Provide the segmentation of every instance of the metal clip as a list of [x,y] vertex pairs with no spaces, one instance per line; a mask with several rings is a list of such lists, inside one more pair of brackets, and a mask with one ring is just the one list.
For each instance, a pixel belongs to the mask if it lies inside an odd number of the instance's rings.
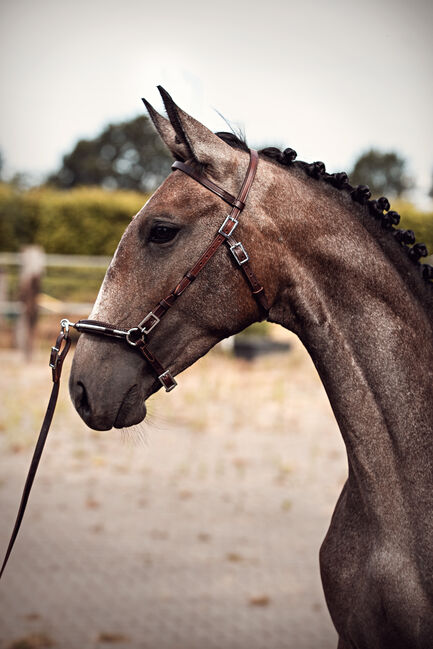
[[61,330],[58,339],[57,337],[56,345],[51,348],[49,367],[55,370],[57,366],[60,354],[60,350],[61,344],[63,340],[67,340],[69,336],[69,330],[70,326],[75,326],[66,317],[60,321]]
[[63,318],[60,323],[61,327],[61,331],[63,334],[64,339],[67,339],[69,335],[69,329],[72,325],[73,328],[75,325],[66,318]]
[[70,326],[76,326],[67,319],[61,319],[61,329],[55,344],[51,349],[50,355],[49,366],[52,370],[52,374],[53,382],[57,383],[59,380],[64,359],[71,345],[71,341],[69,338],[69,330]]

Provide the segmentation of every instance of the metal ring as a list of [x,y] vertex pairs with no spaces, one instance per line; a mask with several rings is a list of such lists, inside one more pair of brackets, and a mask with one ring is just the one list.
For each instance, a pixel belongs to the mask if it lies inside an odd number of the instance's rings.
[[131,339],[131,335],[133,332],[137,332],[140,334],[138,338],[137,337],[137,341],[140,340],[140,339],[144,341],[144,337],[145,335],[143,331],[139,327],[136,327],[129,329],[127,333],[126,334],[126,341],[132,346],[137,346],[137,342],[135,342]]

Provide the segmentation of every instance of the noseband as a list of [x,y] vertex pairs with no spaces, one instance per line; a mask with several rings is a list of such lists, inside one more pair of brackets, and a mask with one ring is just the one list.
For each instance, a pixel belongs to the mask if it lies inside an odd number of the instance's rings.
[[254,297],[262,311],[267,315],[269,308],[263,287],[251,269],[249,258],[244,246],[233,234],[238,225],[238,219],[244,207],[255,176],[258,163],[258,153],[254,150],[250,150],[250,159],[248,168],[238,196],[235,197],[214,183],[204,175],[198,174],[191,165],[179,161],[173,162],[172,169],[179,170],[188,175],[229,204],[232,209],[223,222],[213,240],[194,265],[184,276],[171,293],[160,301],[142,320],[136,327],[126,330],[107,323],[88,319],[73,323],[66,319],[61,320],[61,330],[55,344],[51,349],[50,362],[52,373],[53,386],[49,402],[38,438],[23,492],[16,520],[0,572],[1,579],[19,530],[53,416],[57,400],[63,363],[71,344],[69,333],[71,327],[82,333],[89,333],[122,339],[135,348],[142,354],[167,392],[171,391],[177,384],[170,371],[163,366],[148,346],[148,336],[159,324],[163,317],[176,301],[192,283],[224,242],[227,245],[237,264],[242,271]]
[[222,224],[212,242],[203,253],[195,264],[184,276],[174,289],[153,308],[142,320],[138,325],[128,330],[120,329],[110,324],[94,320],[81,320],[76,323],[68,323],[80,332],[102,335],[123,339],[142,354],[167,392],[172,390],[177,384],[170,371],[164,367],[148,346],[148,336],[159,324],[164,316],[177,300],[192,283],[224,242],[227,245],[239,267],[243,272],[254,297],[266,315],[269,309],[263,287],[256,277],[251,268],[248,255],[243,244],[235,238],[233,233],[238,225],[238,219],[244,207],[251,187],[255,177],[258,161],[258,153],[254,150],[250,150],[250,162],[242,186],[236,198],[203,175],[197,174],[192,166],[186,163],[177,161],[172,164],[172,170],[179,170],[188,175],[229,204],[232,208]]

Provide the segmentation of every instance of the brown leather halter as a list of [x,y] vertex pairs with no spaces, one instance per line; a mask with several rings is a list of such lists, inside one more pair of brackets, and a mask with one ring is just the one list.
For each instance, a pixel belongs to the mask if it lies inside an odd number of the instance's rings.
[[172,169],[182,171],[227,202],[232,208],[222,224],[213,240],[194,265],[184,276],[174,289],[153,308],[136,327],[128,330],[119,329],[109,324],[93,320],[81,320],[71,325],[80,332],[91,333],[126,339],[129,344],[137,348],[142,354],[153,370],[166,391],[171,391],[177,384],[170,371],[163,366],[149,347],[147,343],[149,334],[158,326],[161,320],[176,301],[192,283],[201,271],[215,254],[222,244],[226,243],[240,268],[243,272],[250,287],[253,295],[263,310],[267,315],[269,308],[263,287],[256,277],[250,266],[249,257],[242,243],[236,240],[233,234],[238,224],[238,218],[245,206],[246,200],[255,177],[258,161],[258,153],[251,149],[249,166],[239,193],[236,198],[218,186],[205,176],[197,174],[192,166],[184,162],[177,161],[173,163]]
[[62,366],[71,344],[69,333],[71,327],[82,333],[89,333],[123,339],[142,353],[146,361],[150,365],[167,392],[171,391],[177,384],[170,371],[164,368],[147,344],[148,335],[157,327],[163,317],[195,279],[201,271],[215,254],[222,244],[226,244],[244,275],[254,296],[263,312],[267,315],[269,308],[263,287],[251,269],[249,258],[244,246],[233,234],[238,225],[238,218],[243,210],[256,173],[258,162],[258,153],[254,150],[250,150],[250,160],[246,175],[237,198],[230,194],[203,175],[197,174],[192,166],[184,162],[177,161],[173,163],[172,169],[182,171],[224,200],[232,209],[223,222],[213,240],[194,265],[184,276],[171,293],[160,301],[143,319],[137,326],[125,331],[107,323],[87,319],[73,323],[66,319],[61,320],[61,331],[51,352],[50,358],[53,386],[48,406],[39,435],[25,484],[17,516],[0,573],[1,578],[16,539],[24,514],[28,499],[53,416],[58,396]]

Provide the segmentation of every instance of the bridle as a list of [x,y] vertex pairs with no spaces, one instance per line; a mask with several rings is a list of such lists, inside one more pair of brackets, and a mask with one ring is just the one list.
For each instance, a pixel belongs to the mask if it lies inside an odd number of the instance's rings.
[[192,283],[224,242],[227,246],[244,274],[254,296],[265,313],[269,310],[263,287],[257,279],[251,268],[248,255],[243,244],[235,239],[234,232],[238,224],[238,218],[245,206],[246,200],[255,177],[258,161],[258,153],[251,149],[249,165],[241,188],[236,198],[203,175],[197,174],[191,165],[180,161],[173,162],[172,170],[179,170],[188,175],[221,198],[232,207],[213,240],[190,270],[185,274],[177,285],[168,295],[158,302],[155,306],[141,321],[137,326],[127,330],[122,330],[110,324],[94,320],[81,320],[74,324],[68,323],[81,333],[90,333],[124,339],[142,354],[167,392],[175,388],[177,384],[171,372],[163,366],[149,346],[147,341],[150,333],[154,331],[170,308]]
[[243,273],[254,297],[263,313],[267,316],[269,307],[264,289],[251,268],[249,257],[243,244],[234,237],[239,217],[245,206],[247,198],[255,177],[258,163],[258,152],[250,149],[250,158],[248,168],[237,198],[221,188],[203,174],[197,173],[192,165],[181,161],[175,161],[172,166],[172,170],[179,170],[186,174],[215,194],[231,206],[231,210],[218,230],[213,240],[189,271],[185,274],[175,288],[148,313],[137,326],[127,330],[118,328],[112,324],[88,319],[73,323],[66,319],[61,320],[61,330],[51,351],[50,357],[53,385],[49,402],[38,438],[24,488],[16,520],[0,573],[1,578],[16,539],[24,514],[28,499],[56,406],[63,363],[71,344],[70,327],[81,333],[88,333],[122,339],[141,353],[167,392],[172,391],[177,384],[170,370],[166,369],[150,349],[148,343],[148,335],[154,331],[168,311],[194,280],[223,244],[227,245],[237,264]]

